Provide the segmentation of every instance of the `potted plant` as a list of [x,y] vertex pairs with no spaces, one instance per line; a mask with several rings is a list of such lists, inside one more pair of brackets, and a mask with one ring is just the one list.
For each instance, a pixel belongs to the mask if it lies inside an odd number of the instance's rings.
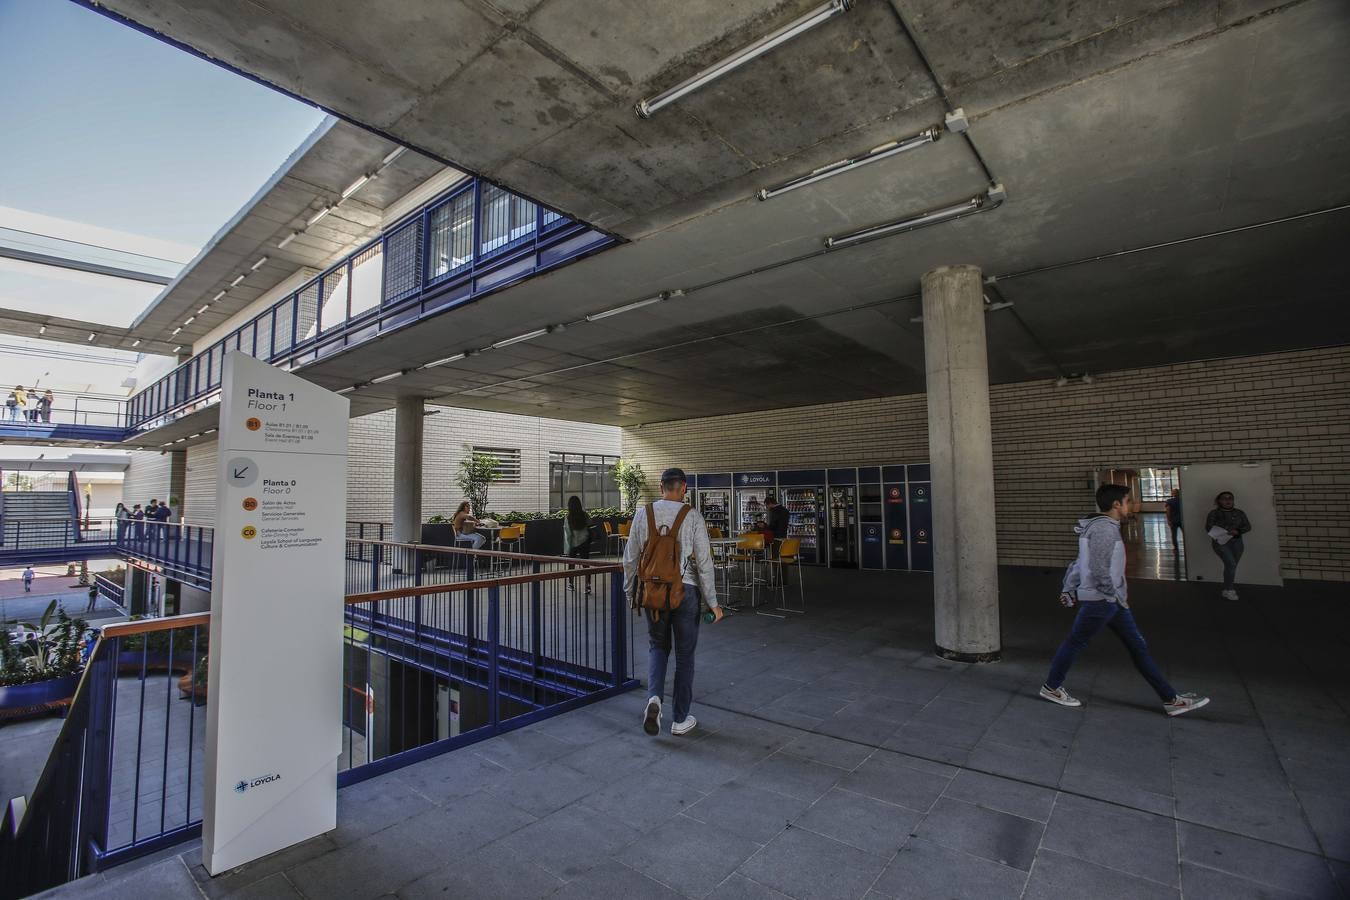
[[635,512],[640,499],[641,492],[646,488],[646,477],[640,464],[630,462],[620,457],[612,467],[612,474],[623,498],[623,509],[625,518],[631,519]]
[[70,617],[53,599],[38,623],[18,623],[24,639],[17,642],[8,630],[0,630],[0,720],[66,708],[74,696],[83,667],[79,642],[89,627],[84,620]]
[[472,505],[475,517],[482,518],[486,516],[489,498],[488,494],[490,486],[497,478],[499,473],[499,462],[496,457],[487,454],[475,453],[472,448],[466,445],[467,454],[460,460],[457,482],[465,497]]
[[182,676],[177,683],[181,699],[191,698],[194,705],[199,706],[205,705],[207,698],[208,656],[203,655],[199,659],[191,672]]

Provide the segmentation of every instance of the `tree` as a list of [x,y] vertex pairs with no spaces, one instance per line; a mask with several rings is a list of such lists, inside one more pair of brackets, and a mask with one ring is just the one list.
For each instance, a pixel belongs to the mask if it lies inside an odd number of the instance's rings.
[[489,486],[497,479],[499,472],[499,460],[492,455],[473,452],[473,448],[466,445],[466,455],[460,460],[457,482],[467,500],[472,504],[475,514],[480,517],[486,514]]
[[612,473],[623,497],[624,512],[630,517],[634,515],[642,492],[646,485],[646,477],[640,464],[630,462],[621,458],[612,466]]

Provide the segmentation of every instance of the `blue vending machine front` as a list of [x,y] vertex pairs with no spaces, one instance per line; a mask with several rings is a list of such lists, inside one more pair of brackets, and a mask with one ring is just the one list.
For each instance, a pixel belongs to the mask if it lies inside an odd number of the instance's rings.
[[860,555],[862,569],[884,570],[885,547],[884,536],[885,531],[882,499],[881,468],[877,466],[859,467],[858,474],[859,484]]
[[910,532],[910,551],[911,569],[918,571],[933,571],[931,485],[928,465],[913,465],[908,467],[908,497]]
[[910,569],[908,539],[909,530],[908,513],[908,493],[905,475],[905,466],[901,465],[883,466],[883,496],[885,531],[885,553],[886,569],[892,571],[903,571]]
[[827,481],[825,470],[815,470],[778,471],[779,502],[788,510],[790,527],[788,537],[799,539],[802,564],[821,565],[826,562],[825,555],[826,541],[825,534],[826,512],[825,487]]
[[730,473],[711,473],[696,475],[697,489],[696,506],[710,528],[717,528],[725,536],[730,535],[732,531],[730,522],[732,477]]

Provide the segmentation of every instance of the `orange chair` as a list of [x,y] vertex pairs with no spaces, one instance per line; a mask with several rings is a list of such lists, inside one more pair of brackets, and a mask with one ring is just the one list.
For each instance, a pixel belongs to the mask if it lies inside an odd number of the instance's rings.
[[[782,541],[779,546],[777,558],[770,562],[777,568],[777,589],[781,592],[782,602],[777,609],[782,612],[805,613],[805,607],[803,573],[801,558],[801,543],[799,538],[790,538]],[[790,566],[796,569],[799,588],[800,609],[795,609],[788,606],[786,598],[786,583],[784,573],[784,566]]]
[[743,572],[747,579],[743,582],[751,586],[751,607],[756,606],[757,585],[763,582],[756,574],[756,567],[765,560],[765,540],[762,532],[745,532],[738,536],[739,539],[734,552],[728,558],[730,562],[741,564]]

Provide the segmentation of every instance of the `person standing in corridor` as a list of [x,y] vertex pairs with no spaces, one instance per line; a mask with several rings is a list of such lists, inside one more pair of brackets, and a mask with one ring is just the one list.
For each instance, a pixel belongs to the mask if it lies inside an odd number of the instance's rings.
[[1125,567],[1125,548],[1120,532],[1120,522],[1129,515],[1129,487],[1109,483],[1098,488],[1095,500],[1100,513],[1081,519],[1075,529],[1079,537],[1079,552],[1076,561],[1067,570],[1060,596],[1061,604],[1079,608],[1070,633],[1054,655],[1048,676],[1040,690],[1042,698],[1066,707],[1079,707],[1083,704],[1063,688],[1064,681],[1075,660],[1096,634],[1108,626],[1125,645],[1136,668],[1159,696],[1167,716],[1177,716],[1205,706],[1210,699],[1191,693],[1178,693],[1169,684],[1153,659],[1129,607]]
[[1212,548],[1222,561],[1224,582],[1221,595],[1224,599],[1233,600],[1239,599],[1235,586],[1237,568],[1244,551],[1243,535],[1251,531],[1250,521],[1243,511],[1235,507],[1235,497],[1231,491],[1224,491],[1215,496],[1215,506],[1207,515],[1205,524],[1206,532],[1210,536]]
[[645,732],[653,736],[659,733],[667,668],[672,647],[676,654],[671,735],[686,735],[695,728],[697,721],[691,713],[695,657],[700,621],[701,601],[707,601],[716,622],[724,616],[718,601],[715,577],[706,523],[700,513],[686,504],[687,478],[680,468],[668,468],[661,475],[661,498],[634,516],[623,558],[625,594],[633,601],[638,587],[639,564],[650,535],[648,517],[652,517],[659,532],[671,529],[683,511],[677,535],[683,596],[678,608],[647,617],[649,637],[648,701],[644,709],[643,726]]
[[35,572],[30,564],[25,569],[22,574],[22,578],[24,585],[25,592],[31,592],[33,580],[35,576]]

